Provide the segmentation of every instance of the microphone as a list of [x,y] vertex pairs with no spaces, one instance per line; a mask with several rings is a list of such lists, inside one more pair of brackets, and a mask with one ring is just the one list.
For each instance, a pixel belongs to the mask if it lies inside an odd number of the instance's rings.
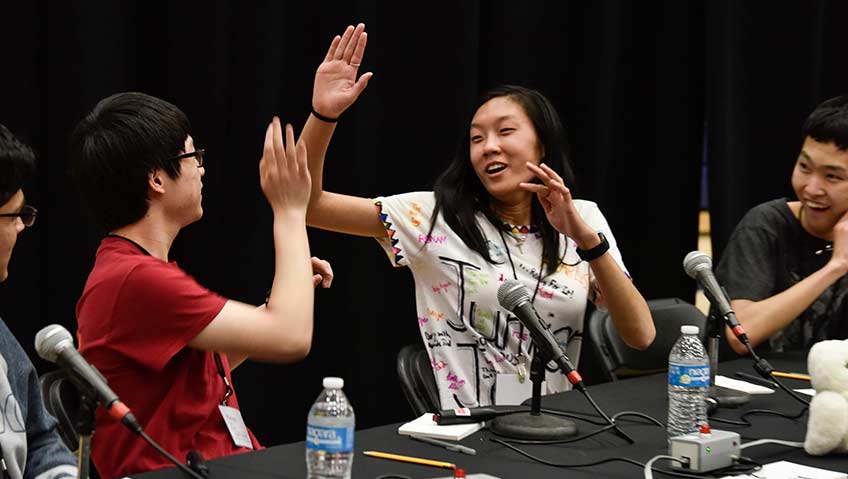
[[189,468],[205,478],[209,478],[210,471],[203,456],[198,450],[192,450],[187,453],[186,462]]
[[484,406],[486,407],[463,408],[449,409],[441,410],[437,413],[433,415],[433,420],[439,425],[447,425],[473,423],[477,423],[489,420],[499,416],[507,415],[519,412],[524,412],[530,410],[525,406]]
[[709,255],[703,252],[695,250],[686,255],[683,261],[683,267],[687,275],[698,281],[711,304],[716,308],[721,316],[727,323],[734,335],[744,344],[748,345],[748,337],[743,327],[739,322],[724,291],[719,284],[712,270],[712,261]]
[[532,304],[528,289],[521,283],[514,280],[506,280],[499,288],[497,294],[499,304],[505,309],[513,313],[530,332],[534,344],[541,353],[555,362],[564,372],[570,383],[582,391],[585,387],[582,382],[582,378],[572,365],[570,361],[550,331],[550,325],[540,317]]
[[97,400],[107,411],[112,418],[122,423],[134,432],[141,433],[142,429],[134,416],[126,405],[121,402],[116,394],[111,390],[106,381],[97,369],[86,361],[75,348],[71,334],[63,327],[57,324],[53,324],[45,327],[38,332],[35,339],[35,348],[40,357],[58,365],[68,373],[81,387],[90,391],[96,396]]

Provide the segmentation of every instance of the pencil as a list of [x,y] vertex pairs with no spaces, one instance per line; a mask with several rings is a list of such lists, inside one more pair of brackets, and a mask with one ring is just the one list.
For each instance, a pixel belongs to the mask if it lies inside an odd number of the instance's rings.
[[809,381],[812,379],[809,377],[811,376],[797,373],[788,373],[776,371],[771,372],[772,376],[794,379]]
[[382,452],[374,451],[364,451],[363,454],[367,456],[375,457],[385,459],[411,463],[443,468],[452,469],[456,469],[456,464],[445,462],[426,459]]

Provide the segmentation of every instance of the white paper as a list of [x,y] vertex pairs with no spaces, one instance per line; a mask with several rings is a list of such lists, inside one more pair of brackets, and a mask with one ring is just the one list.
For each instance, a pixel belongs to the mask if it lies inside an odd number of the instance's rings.
[[815,396],[817,394],[816,393],[815,389],[809,388],[805,389],[796,389],[793,391],[803,394],[811,396]]
[[726,476],[722,479],[848,479],[848,475],[844,473],[806,466],[785,461],[780,461],[765,465],[763,469],[751,475],[747,474],[743,475],[730,476]]
[[439,426],[433,419],[433,413],[426,413],[416,419],[402,425],[398,429],[398,434],[404,435],[432,437],[433,438],[451,440],[460,440],[479,430],[484,426],[484,422],[478,423],[446,425]]
[[774,393],[774,389],[740,380],[734,379],[719,375],[716,375],[715,380],[716,385],[739,391],[746,392],[750,394],[769,394]]

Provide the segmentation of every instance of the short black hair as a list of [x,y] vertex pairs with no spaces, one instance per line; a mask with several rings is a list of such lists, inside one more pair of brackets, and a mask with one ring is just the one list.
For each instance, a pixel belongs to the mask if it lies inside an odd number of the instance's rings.
[[118,93],[101,100],[87,116],[79,122],[72,134],[70,143],[71,173],[81,193],[83,201],[96,222],[107,231],[131,224],[143,218],[149,208],[147,183],[149,174],[156,169],[163,169],[172,179],[179,176],[180,161],[167,161],[180,154],[191,131],[190,123],[186,115],[174,105],[161,99],[138,92]]
[[810,137],[820,143],[834,143],[839,150],[848,150],[848,95],[842,95],[825,101],[818,105],[815,109],[807,118],[803,126],[803,138]]
[[23,185],[32,175],[35,169],[35,155],[32,149],[13,135],[4,125],[0,124],[0,205],[4,205],[21,189]]

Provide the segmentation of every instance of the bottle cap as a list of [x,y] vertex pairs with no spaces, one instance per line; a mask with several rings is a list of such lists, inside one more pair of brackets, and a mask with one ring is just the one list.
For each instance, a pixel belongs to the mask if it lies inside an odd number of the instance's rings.
[[699,334],[700,330],[701,329],[697,326],[693,325],[682,325],[680,329],[683,334],[695,335]]
[[344,381],[343,378],[335,377],[325,377],[322,384],[325,389],[342,389],[344,385]]

